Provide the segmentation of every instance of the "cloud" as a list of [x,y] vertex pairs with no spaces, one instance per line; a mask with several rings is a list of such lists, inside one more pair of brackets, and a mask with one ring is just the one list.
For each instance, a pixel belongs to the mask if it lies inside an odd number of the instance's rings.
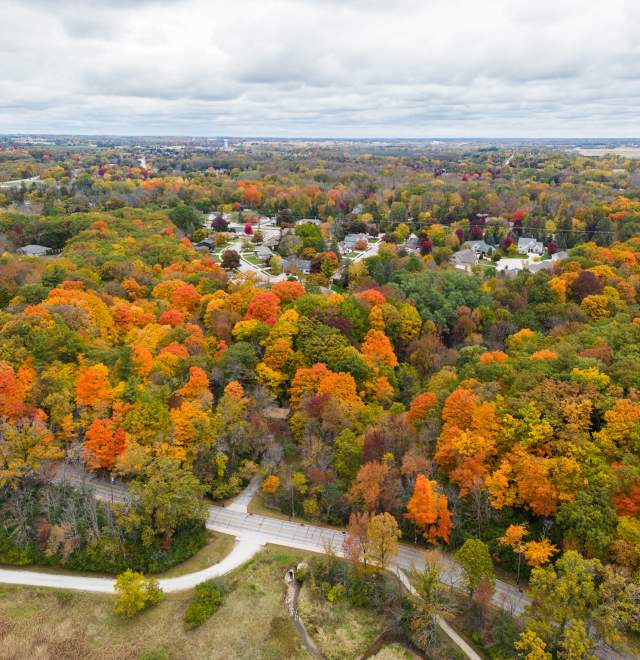
[[0,34],[0,132],[86,132],[143,134],[397,137],[535,135],[633,136],[638,133],[636,111],[640,97],[640,46],[634,30],[640,21],[640,3],[592,0],[397,0],[237,0],[233,3],[224,0],[4,0]]

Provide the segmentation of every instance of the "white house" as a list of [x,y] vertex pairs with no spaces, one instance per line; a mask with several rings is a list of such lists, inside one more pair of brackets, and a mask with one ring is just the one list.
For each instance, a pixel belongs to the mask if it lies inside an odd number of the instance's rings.
[[38,257],[45,256],[50,250],[50,248],[40,245],[34,244],[30,244],[25,246],[20,247],[17,251],[20,254],[25,256]]
[[467,241],[463,246],[473,250],[478,256],[482,256],[489,255],[493,252],[494,248],[488,244],[483,240],[479,240],[475,241]]
[[533,254],[540,255],[544,254],[545,249],[543,243],[534,238],[526,237],[519,237],[517,248],[519,253],[526,254]]

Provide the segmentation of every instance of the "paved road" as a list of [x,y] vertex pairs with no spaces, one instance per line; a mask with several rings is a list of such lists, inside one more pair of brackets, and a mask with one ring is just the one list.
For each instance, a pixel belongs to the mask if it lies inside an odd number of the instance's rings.
[[[322,553],[331,548],[336,554],[341,555],[345,531],[316,526],[247,513],[248,504],[259,488],[260,480],[255,478],[248,487],[226,507],[210,507],[206,525],[208,529],[236,536],[237,541],[231,552],[222,561],[201,571],[172,578],[159,579],[160,586],[164,592],[174,592],[187,590],[208,579],[226,574],[247,562],[267,543]],[[111,594],[115,593],[113,578],[104,578],[40,573],[36,571],[0,569],[0,583],[67,589]],[[55,479],[93,486],[97,498],[109,501],[125,501],[127,497],[124,483],[106,483],[77,469],[66,466],[59,470]],[[406,571],[419,570],[424,566],[424,550],[403,544],[391,567],[408,590],[415,593],[406,575]],[[525,596],[509,585],[497,580],[494,601],[497,606],[518,613],[529,603]],[[454,631],[442,617],[438,617],[438,625],[469,660],[480,660],[480,656]],[[451,559],[441,557],[441,574],[443,581],[457,587],[461,587],[461,570]]]
[[[322,553],[329,544],[336,554],[341,555],[345,532],[340,530],[248,513],[247,506],[259,488],[259,478],[255,480],[226,507],[211,506],[206,524],[208,529],[231,535],[258,545],[273,544]],[[123,501],[127,498],[124,484],[118,481],[112,485],[105,481],[87,474],[76,468],[67,467],[58,472],[57,478],[61,480],[65,478],[75,483],[83,483],[94,488],[97,498],[107,501]],[[515,587],[497,579],[493,601],[495,605],[516,614],[522,612],[529,603],[529,599]],[[403,543],[392,565],[404,571],[424,569],[424,548]],[[442,582],[458,589],[462,586],[462,573],[458,564],[444,554],[440,559]]]
[[[228,508],[211,507],[206,528],[219,532],[249,538],[263,544],[271,543],[316,552],[324,552],[329,545],[337,555],[341,555],[345,532],[338,530],[272,518],[267,516],[246,513]],[[494,602],[497,606],[515,613],[521,613],[530,601],[516,588],[497,579]],[[421,570],[424,566],[424,549],[403,544],[398,555],[393,562],[393,567],[404,571]],[[443,555],[441,562],[441,574],[444,582],[454,587],[461,588],[463,584],[461,568],[452,560]]]
[[40,179],[39,175],[31,178],[15,180],[0,182],[0,188],[6,188],[17,187],[27,183],[37,183]]

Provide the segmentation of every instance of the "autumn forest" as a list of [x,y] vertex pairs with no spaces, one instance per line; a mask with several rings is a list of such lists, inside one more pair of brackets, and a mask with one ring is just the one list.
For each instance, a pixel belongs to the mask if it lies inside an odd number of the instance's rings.
[[[306,143],[245,141],[229,146],[164,142],[85,142],[81,138],[0,146],[0,563],[14,567],[35,566],[122,576],[160,574],[197,554],[208,542],[208,507],[226,504],[259,479],[255,513],[347,531],[332,565],[310,562],[316,598],[387,613],[418,652],[437,658],[436,618],[444,614],[485,658],[633,657],[639,650],[640,625],[640,160],[612,155],[593,157],[548,145]],[[442,586],[433,559],[414,580],[420,599],[390,589],[381,574],[405,544],[461,565],[463,590]],[[524,594],[535,606],[508,613],[496,605],[496,578]],[[222,591],[200,595],[205,603],[234,597]],[[95,483],[111,488],[116,496],[96,498]]]

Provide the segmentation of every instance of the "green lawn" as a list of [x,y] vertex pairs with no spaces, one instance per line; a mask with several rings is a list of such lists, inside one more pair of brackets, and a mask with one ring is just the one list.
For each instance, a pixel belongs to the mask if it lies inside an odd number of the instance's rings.
[[200,571],[208,567],[221,561],[232,549],[235,544],[235,537],[225,534],[209,532],[210,538],[208,543],[190,558],[183,562],[174,566],[165,572],[157,577],[174,577]]
[[250,262],[250,263],[259,267],[263,267],[264,266],[264,262],[260,259],[252,254],[243,253],[242,256],[246,261]]

